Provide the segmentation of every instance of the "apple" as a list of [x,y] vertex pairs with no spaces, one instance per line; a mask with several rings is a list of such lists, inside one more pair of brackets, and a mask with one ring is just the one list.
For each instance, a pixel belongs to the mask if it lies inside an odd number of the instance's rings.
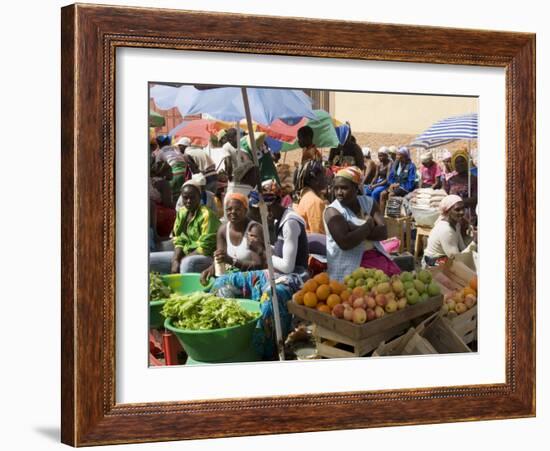
[[365,301],[363,297],[357,297],[353,302],[352,306],[355,308],[363,307],[365,303]]
[[400,310],[404,309],[407,305],[407,301],[406,297],[401,297],[397,302],[397,306],[398,310]]
[[397,302],[394,300],[390,300],[385,307],[385,312],[388,313],[394,313],[397,309]]
[[441,292],[440,286],[434,281],[433,281],[428,284],[427,291],[430,297],[436,296],[440,294]]
[[457,303],[455,307],[455,310],[457,314],[461,314],[467,311],[468,309],[468,308],[464,303],[460,302],[461,303]]
[[377,306],[374,311],[375,313],[376,318],[379,318],[385,315],[384,307],[383,309],[381,306]]
[[392,283],[392,288],[395,293],[402,293],[404,290],[404,286],[402,281],[398,279],[395,279]]
[[420,270],[417,275],[417,279],[421,281],[421,282],[425,284],[429,284],[431,282],[432,278],[431,274],[429,271],[425,270]]
[[391,288],[389,283],[388,282],[384,282],[377,285],[376,288],[377,293],[381,294],[385,294],[390,292]]
[[408,303],[409,304],[413,305],[417,303],[419,300],[419,295],[418,291],[413,288],[411,288],[406,290],[406,296]]
[[365,323],[367,319],[367,315],[366,311],[362,308],[354,308],[352,314],[352,321],[356,324],[363,324]]
[[345,320],[352,321],[353,313],[353,307],[349,306],[345,306],[343,316]]
[[394,292],[390,291],[389,293],[385,294],[385,295],[387,302],[392,301],[390,300],[395,300],[396,296]]
[[369,308],[366,310],[367,316],[367,321],[369,321],[373,320],[377,318],[374,309]]
[[472,308],[477,302],[477,299],[475,295],[469,294],[465,296],[464,302],[468,309]]
[[414,290],[415,286],[413,282],[414,281],[407,281],[403,282],[404,289],[405,291],[412,288],[413,288]]
[[386,303],[387,305],[387,300],[385,295],[381,294],[377,294],[375,298],[376,303],[378,306],[385,307]]
[[426,301],[430,297],[428,293],[426,292],[425,292],[420,295],[420,301]]
[[377,306],[375,298],[371,297],[373,296],[368,296],[366,299],[366,304],[367,308],[372,309],[373,309]]
[[455,310],[456,302],[455,303],[454,299],[448,299],[445,305],[447,305],[449,311],[453,311]]
[[336,304],[333,308],[331,313],[333,314],[331,315],[337,318],[343,318],[344,316],[344,312],[345,308],[344,304]]
[[400,277],[402,282],[404,283],[408,281],[412,281],[414,279],[413,275],[409,272],[407,271],[405,271],[401,273]]
[[426,291],[426,287],[424,283],[422,281],[418,280],[414,280],[413,283],[414,283],[414,287],[419,294],[421,294],[425,292]]

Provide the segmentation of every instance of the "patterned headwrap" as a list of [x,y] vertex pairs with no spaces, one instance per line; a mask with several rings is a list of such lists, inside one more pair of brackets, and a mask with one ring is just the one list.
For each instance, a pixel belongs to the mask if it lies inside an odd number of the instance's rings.
[[385,154],[387,155],[389,151],[388,147],[384,146],[381,146],[378,150],[378,154]]
[[354,166],[351,166],[340,169],[336,174],[336,177],[341,177],[346,179],[358,185],[362,184],[362,173],[360,169]]
[[456,171],[456,167],[455,162],[456,164],[456,159],[460,157],[464,158],[467,162],[471,161],[470,156],[466,148],[462,148],[455,151],[454,151],[451,157],[451,167],[453,171]]
[[249,204],[249,200],[246,196],[241,193],[234,192],[229,194],[225,197],[225,204],[227,205],[231,200],[235,200],[239,202],[248,210]]

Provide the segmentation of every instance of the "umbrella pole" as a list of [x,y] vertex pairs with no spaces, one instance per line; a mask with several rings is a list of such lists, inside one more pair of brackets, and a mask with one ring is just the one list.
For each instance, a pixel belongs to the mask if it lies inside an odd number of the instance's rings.
[[[274,272],[268,226],[267,207],[263,199],[261,191],[261,183],[259,183],[258,188],[260,200],[259,207],[260,211],[263,234],[270,284],[272,295],[273,314],[274,318],[277,349],[280,360],[285,360],[284,347],[280,317],[278,299],[276,290]],[[250,110],[246,87],[242,87],[242,94],[250,140],[252,154],[254,163],[259,169],[259,163],[257,155],[256,143],[254,137],[253,125]]]

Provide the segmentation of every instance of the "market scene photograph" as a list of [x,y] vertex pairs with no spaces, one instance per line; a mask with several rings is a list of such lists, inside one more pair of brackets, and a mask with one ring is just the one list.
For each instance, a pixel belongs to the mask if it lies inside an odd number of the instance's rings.
[[224,86],[155,82],[149,83],[149,299],[149,366],[222,364],[226,363],[464,353],[477,352],[478,252],[478,97]]

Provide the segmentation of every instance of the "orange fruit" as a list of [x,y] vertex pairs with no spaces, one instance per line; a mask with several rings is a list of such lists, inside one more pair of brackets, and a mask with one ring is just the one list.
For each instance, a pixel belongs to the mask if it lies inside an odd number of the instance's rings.
[[331,309],[336,305],[340,303],[341,303],[341,299],[339,295],[335,294],[331,294],[327,299],[326,302],[327,306],[331,308]]
[[476,295],[476,291],[470,287],[464,287],[463,290],[464,296],[471,295]]
[[299,290],[298,292],[294,293],[293,297],[293,301],[298,304],[301,305],[305,304],[304,303],[304,294],[305,294],[303,290]]
[[321,273],[320,273],[313,277],[313,281],[314,279],[319,285],[328,284],[330,283],[330,279],[327,273],[325,272]]
[[330,286],[327,284],[323,284],[318,287],[316,291],[317,298],[322,301],[324,301],[330,296],[331,292]]
[[333,294],[337,294],[338,295],[344,291],[345,290],[345,286],[341,283],[333,280],[334,281],[330,281],[329,285]]
[[361,286],[359,287],[355,287],[352,292],[353,296],[357,298],[358,297],[360,297],[364,296],[365,292],[365,289]]
[[323,303],[321,303],[317,305],[316,309],[321,312],[329,314],[331,313],[331,308],[327,305]]
[[346,301],[350,298],[351,294],[351,291],[346,289],[340,293],[340,297],[342,301],[342,302]]
[[309,291],[305,293],[304,298],[304,304],[308,307],[314,307],[317,305],[318,301],[316,294]]
[[318,287],[318,283],[315,280],[311,279],[306,282],[305,282],[303,287],[303,291],[308,292],[315,293]]
[[470,280],[469,284],[470,288],[471,288],[477,292],[478,287],[478,283],[477,276],[475,276]]

